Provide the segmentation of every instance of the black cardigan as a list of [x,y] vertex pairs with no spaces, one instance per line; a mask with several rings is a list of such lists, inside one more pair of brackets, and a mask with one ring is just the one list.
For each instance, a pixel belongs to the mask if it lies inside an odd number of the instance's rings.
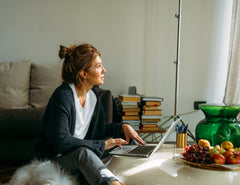
[[75,128],[76,116],[76,112],[73,92],[69,85],[64,81],[54,92],[49,101],[44,114],[41,127],[39,136],[37,140],[35,148],[36,156],[39,159],[51,159],[55,158],[59,154],[65,154],[72,151],[77,148],[81,146],[87,147],[93,151],[100,157],[103,155],[105,147],[104,139],[111,137],[116,138],[121,136],[122,123],[113,123],[111,124],[105,123],[105,116],[103,108],[98,96],[93,87],[92,91],[97,95],[97,100],[95,108],[88,132],[84,139],[79,139],[73,136]]

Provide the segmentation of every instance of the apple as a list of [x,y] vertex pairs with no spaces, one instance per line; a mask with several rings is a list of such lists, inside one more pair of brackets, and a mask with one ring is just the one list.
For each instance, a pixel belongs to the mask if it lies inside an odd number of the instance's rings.
[[235,149],[234,152],[235,154],[239,154],[240,156],[240,151],[239,151]]
[[240,154],[238,153],[233,152],[233,154],[232,155],[228,155],[226,158],[227,165],[228,164],[240,164]]
[[211,155],[210,160],[211,163],[218,164],[225,164],[226,160],[225,156],[221,154],[217,153],[213,153],[215,154]]
[[227,150],[222,154],[225,156],[226,159],[229,155],[233,155],[233,151],[232,151],[229,149]]

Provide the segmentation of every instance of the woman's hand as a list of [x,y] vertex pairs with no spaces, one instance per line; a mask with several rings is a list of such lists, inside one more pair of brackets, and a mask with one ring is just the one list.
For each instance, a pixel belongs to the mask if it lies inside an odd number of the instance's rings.
[[127,124],[123,124],[122,127],[127,143],[128,145],[130,141],[130,139],[132,139],[136,140],[139,144],[144,145],[145,145],[145,143],[135,130],[129,125]]
[[115,146],[117,146],[122,149],[122,146],[120,145],[125,144],[125,145],[129,143],[125,140],[120,138],[115,139],[111,138],[105,141],[105,150],[109,149]]

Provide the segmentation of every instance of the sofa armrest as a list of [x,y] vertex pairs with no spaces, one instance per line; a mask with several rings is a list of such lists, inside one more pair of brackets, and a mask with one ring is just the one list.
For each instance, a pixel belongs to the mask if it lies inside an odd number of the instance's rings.
[[104,110],[105,114],[105,120],[107,123],[111,123],[115,122],[117,123],[122,121],[122,117],[120,112],[119,111],[118,106],[110,90],[105,90],[99,87],[100,86],[95,86],[94,89],[97,93],[98,94]]

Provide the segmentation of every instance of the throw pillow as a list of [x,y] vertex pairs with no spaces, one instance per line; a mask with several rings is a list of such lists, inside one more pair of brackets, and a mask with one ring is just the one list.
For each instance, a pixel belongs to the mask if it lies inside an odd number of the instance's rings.
[[38,64],[32,63],[31,72],[30,93],[30,105],[34,107],[42,107],[46,106],[48,102],[50,97],[55,89],[60,85],[62,81],[61,78],[61,65],[59,64]]
[[29,101],[29,85],[30,71],[31,61],[25,61],[23,62],[8,62],[0,63],[0,108],[20,108],[25,107],[28,105]]

